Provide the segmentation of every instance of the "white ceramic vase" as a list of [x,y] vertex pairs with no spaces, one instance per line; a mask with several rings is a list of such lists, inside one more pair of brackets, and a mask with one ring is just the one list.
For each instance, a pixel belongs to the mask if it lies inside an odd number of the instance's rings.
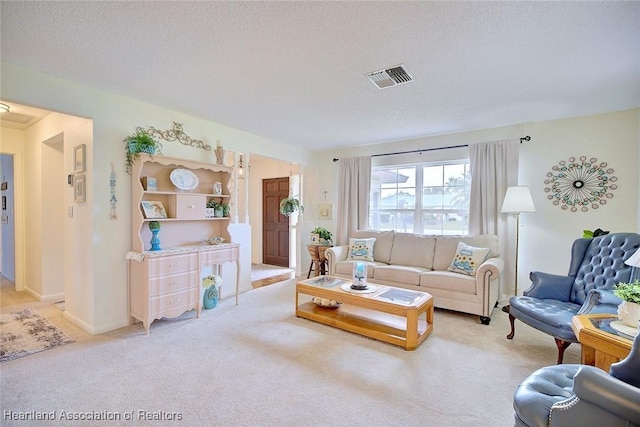
[[624,301],[618,306],[618,318],[624,323],[629,326],[634,328],[638,328],[640,320],[640,304],[632,302]]

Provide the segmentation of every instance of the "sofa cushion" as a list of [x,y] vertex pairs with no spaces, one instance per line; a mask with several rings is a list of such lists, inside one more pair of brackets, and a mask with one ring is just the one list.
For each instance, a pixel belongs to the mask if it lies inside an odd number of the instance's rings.
[[377,238],[374,247],[374,261],[381,262],[389,264],[395,232],[393,230],[385,231],[363,230],[358,230],[354,232],[352,237],[357,238]]
[[393,247],[391,253],[390,264],[395,265],[402,265],[426,268],[427,269],[432,269],[436,238],[433,236],[404,233],[396,233],[394,238]]
[[349,238],[349,248],[347,256],[347,259],[351,260],[370,261],[374,261],[374,245],[377,238]]
[[447,270],[456,253],[458,243],[461,241],[471,246],[484,248],[488,248],[491,250],[488,256],[490,258],[500,256],[498,239],[496,235],[479,235],[477,236],[437,236],[435,244],[435,251],[433,265],[433,270]]
[[490,252],[490,248],[479,248],[467,245],[467,244],[461,241],[458,245],[456,253],[447,270],[464,274],[471,276],[475,276],[478,268],[485,260]]
[[373,279],[388,282],[400,282],[404,284],[408,284],[418,286],[420,283],[420,275],[428,270],[422,267],[418,267],[401,265],[389,265],[387,266],[377,266],[374,271]]
[[445,271],[428,271],[420,275],[420,286],[433,289],[439,289],[473,295],[477,294],[476,287],[476,282],[475,277],[464,275],[457,273]]

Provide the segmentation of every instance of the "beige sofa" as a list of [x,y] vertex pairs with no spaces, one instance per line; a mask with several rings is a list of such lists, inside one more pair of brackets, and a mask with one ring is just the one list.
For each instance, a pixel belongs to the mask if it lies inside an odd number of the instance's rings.
[[[361,239],[376,238],[373,249],[373,261],[366,261],[368,282],[428,292],[434,297],[434,303],[436,307],[478,315],[483,324],[489,324],[492,311],[497,304],[499,291],[499,278],[505,264],[499,256],[499,243],[496,235],[462,236],[444,236],[422,235],[389,231],[379,231],[359,230],[350,237]],[[492,249],[487,258],[478,268],[475,276],[448,271],[460,241],[475,247]],[[348,259],[349,245],[330,247],[325,253],[328,263],[328,274],[339,277],[352,278],[354,260]]]

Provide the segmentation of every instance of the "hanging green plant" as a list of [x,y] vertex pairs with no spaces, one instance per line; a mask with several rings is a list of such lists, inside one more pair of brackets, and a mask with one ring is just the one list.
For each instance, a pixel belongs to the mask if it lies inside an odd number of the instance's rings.
[[288,217],[294,212],[298,211],[302,214],[304,212],[304,208],[298,199],[292,196],[284,199],[280,202],[280,213]]
[[157,153],[161,154],[162,143],[153,139],[147,132],[138,130],[136,133],[128,136],[123,140],[125,144],[125,171],[129,174],[131,174],[133,165],[140,155],[140,153],[146,153],[152,155]]

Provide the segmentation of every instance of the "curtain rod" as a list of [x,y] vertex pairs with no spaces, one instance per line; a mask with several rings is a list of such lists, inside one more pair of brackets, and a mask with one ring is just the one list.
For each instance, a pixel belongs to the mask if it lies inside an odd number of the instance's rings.
[[[468,144],[462,144],[464,145],[459,145],[442,147],[414,150],[395,152],[380,154],[374,154],[370,157],[380,157],[384,156],[404,154],[419,153],[431,151],[437,151],[439,150],[450,149],[468,147]],[[530,141],[531,137],[529,135],[520,138],[520,144],[524,141]],[[334,163],[340,160],[337,158],[333,158]]]

